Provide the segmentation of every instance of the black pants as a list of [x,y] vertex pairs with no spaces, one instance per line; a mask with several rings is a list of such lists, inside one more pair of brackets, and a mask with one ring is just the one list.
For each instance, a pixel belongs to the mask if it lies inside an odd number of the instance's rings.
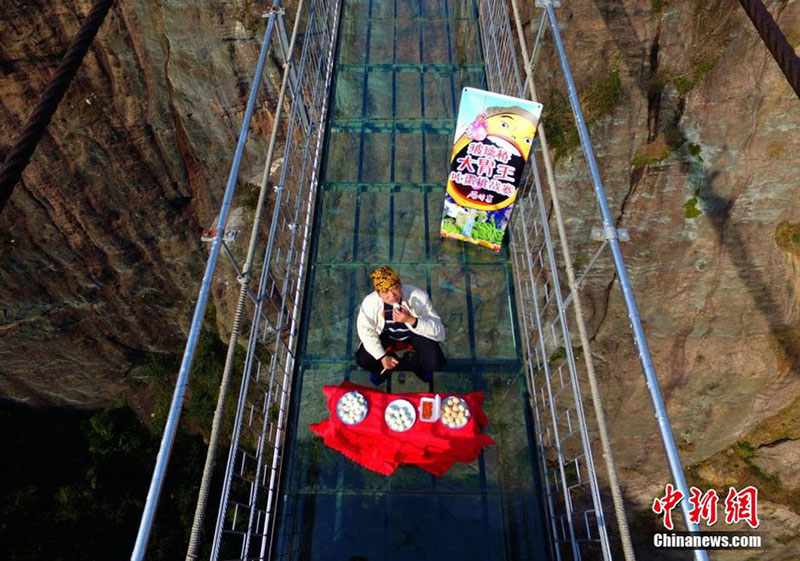
[[[407,352],[405,357],[399,359],[399,364],[391,371],[410,371],[421,374],[427,371],[435,371],[440,370],[446,365],[446,360],[438,342],[413,333],[409,338],[401,342],[411,344],[415,352]],[[360,345],[355,356],[357,364],[370,372],[378,374],[384,369],[380,360],[376,359]],[[380,339],[383,346],[386,347],[394,341],[387,336],[381,335]],[[388,353],[396,357],[395,353],[391,352]]]

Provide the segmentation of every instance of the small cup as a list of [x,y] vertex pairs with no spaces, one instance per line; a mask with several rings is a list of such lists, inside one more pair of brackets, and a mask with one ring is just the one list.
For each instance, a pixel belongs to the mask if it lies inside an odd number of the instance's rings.
[[437,394],[434,398],[428,397],[424,397],[420,399],[420,403],[418,407],[420,421],[427,422],[435,422],[440,418],[441,412],[441,397]]

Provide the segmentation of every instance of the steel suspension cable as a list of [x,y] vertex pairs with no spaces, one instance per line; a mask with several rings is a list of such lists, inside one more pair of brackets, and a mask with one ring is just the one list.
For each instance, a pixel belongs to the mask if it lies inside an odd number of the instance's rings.
[[770,52],[796,94],[800,99],[800,60],[772,16],[760,0],[739,0],[742,6]]
[[[576,123],[584,154],[588,165],[596,199],[603,219],[603,229],[609,245],[620,287],[626,306],[635,343],[655,414],[657,424],[667,458],[671,475],[675,486],[686,498],[690,495],[674,436],[658,381],[636,301],[621,251],[619,238],[611,213],[589,136],[588,130],[569,65],[554,9],[552,0],[543,0],[568,92],[569,100]],[[687,531],[699,532],[699,525],[691,520],[689,501],[682,501],[680,505]],[[694,549],[693,554],[696,561],[708,561],[708,555],[705,549]]]
[[[270,170],[273,162],[287,86],[292,64],[292,57],[305,0],[300,0],[298,5],[290,43],[287,50],[281,87],[279,94],[259,192],[246,259],[239,279],[240,288],[218,399],[212,424],[212,429],[199,492],[186,561],[192,561],[197,558],[197,552],[213,473],[226,402],[235,361],[235,353],[238,343],[242,321],[258,243],[258,237],[263,216],[269,182]],[[283,188],[279,185],[274,203],[272,222],[263,267],[269,267]],[[280,1],[275,0],[265,43],[269,40],[269,36]]]
[[[183,400],[188,384],[194,353],[202,326],[203,319],[217,260],[221,246],[241,162],[268,50],[269,42],[265,32],[265,39],[262,45],[241,128],[218,219],[218,231],[212,242],[193,317],[166,423],[143,513],[131,559],[133,561],[141,561],[144,557],[155,516],[156,509],[176,434]],[[279,6],[279,0],[274,0],[274,7]]]
[[84,57],[101,26],[114,0],[97,0],[77,34],[68,48],[61,62],[47,84],[45,89],[19,137],[6,157],[0,172],[0,212],[2,212],[23,172],[30,160],[53,115],[57,109],[71,81],[81,64]]
[[[615,463],[608,434],[606,421],[590,347],[581,300],[561,211],[557,188],[544,125],[540,122],[539,131],[542,157],[545,169],[567,274],[569,288],[572,295],[578,329],[584,356],[593,404],[610,488],[625,558],[628,561],[636,561],[632,545]],[[520,48],[522,52],[527,84],[532,101],[539,101],[534,82],[531,61],[528,55],[528,49],[519,12],[517,0],[511,0]]]

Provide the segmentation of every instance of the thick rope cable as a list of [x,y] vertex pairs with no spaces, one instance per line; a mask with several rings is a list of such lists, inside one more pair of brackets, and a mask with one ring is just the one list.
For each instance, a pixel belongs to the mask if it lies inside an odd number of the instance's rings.
[[760,0],[739,0],[742,6],[770,52],[796,94],[800,99],[800,60],[772,16]]
[[[235,353],[238,343],[242,318],[244,314],[249,285],[252,275],[253,264],[265,205],[271,167],[273,162],[284,102],[289,77],[292,66],[292,58],[305,1],[300,0],[297,9],[290,43],[287,51],[281,87],[279,94],[260,187],[259,197],[255,213],[247,255],[240,280],[240,290],[223,372],[218,399],[212,424],[212,429],[199,492],[198,499],[187,552],[186,561],[192,561],[197,559],[199,544],[213,473],[226,402],[235,361]],[[282,187],[280,185],[274,202],[273,217],[273,224],[276,223],[281,201]],[[269,267],[271,245],[265,257],[263,267]],[[274,227],[270,232],[270,243],[274,237]],[[271,17],[279,17],[275,12]]]
[[54,113],[57,109],[71,81],[81,64],[84,57],[101,26],[114,0],[97,0],[53,75],[48,82],[46,87],[20,135],[6,157],[0,172],[0,212],[2,212],[22,174],[29,162]]
[[[538,130],[542,157],[545,169],[568,279],[568,284],[572,295],[579,335],[584,352],[584,357],[603,454],[624,554],[626,561],[636,561],[632,545],[612,450],[595,370],[579,291],[562,216],[555,178],[544,126],[540,122]],[[517,0],[511,0],[519,42],[522,53],[527,82],[532,101],[539,101],[533,78],[533,72],[519,12]]]

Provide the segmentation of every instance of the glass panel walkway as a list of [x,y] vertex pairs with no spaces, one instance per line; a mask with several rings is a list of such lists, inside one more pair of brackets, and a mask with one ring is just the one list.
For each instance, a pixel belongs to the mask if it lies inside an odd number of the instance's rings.
[[[525,380],[520,356],[510,256],[438,237],[457,103],[463,86],[486,88],[474,0],[344,0],[331,115],[311,266],[292,407],[274,545],[274,559],[372,561],[444,559],[483,560],[547,560],[547,540]],[[346,380],[369,385],[369,377],[352,360],[359,342],[354,321],[360,301],[371,289],[368,273],[381,264],[392,264],[406,283],[427,289],[447,328],[447,371],[437,374],[430,388],[409,373],[405,385],[390,379],[387,391],[486,392],[485,408],[496,443],[471,465],[457,464],[439,479],[415,467],[402,466],[389,478],[364,469],[329,448],[307,426],[328,416],[321,387]]]

